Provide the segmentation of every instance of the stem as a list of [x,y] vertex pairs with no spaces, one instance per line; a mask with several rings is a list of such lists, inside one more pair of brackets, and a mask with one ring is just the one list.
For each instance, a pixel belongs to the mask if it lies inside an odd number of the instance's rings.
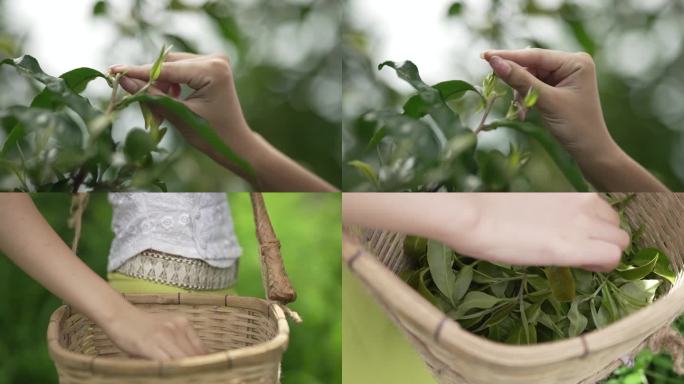
[[117,73],[114,78],[112,82],[112,91],[110,101],[108,107],[106,111],[106,115],[110,117],[115,109],[116,103],[117,105],[116,99],[118,91],[119,85],[119,84],[121,77],[125,75],[125,73]]
[[478,126],[475,130],[475,134],[480,133],[478,132],[482,131],[485,126],[485,122],[492,109],[495,102],[498,98],[499,96],[495,94],[495,95],[490,98],[487,102],[484,113],[480,122]]

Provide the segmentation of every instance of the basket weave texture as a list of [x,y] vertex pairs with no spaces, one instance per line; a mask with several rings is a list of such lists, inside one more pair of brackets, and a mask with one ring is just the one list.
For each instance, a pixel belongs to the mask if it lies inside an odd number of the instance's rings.
[[181,383],[226,384],[278,383],[280,362],[288,343],[289,327],[282,309],[278,305],[256,298],[213,295],[181,294],[140,295],[125,295],[130,302],[147,312],[183,314],[188,318],[210,354],[164,362],[130,358],[113,344],[99,327],[80,313],[73,312],[69,306],[62,306],[53,313],[48,329],[48,344],[49,352],[56,366],[61,384],[116,384],[120,383],[141,384]]
[[632,356],[642,348],[650,338],[664,334],[674,319],[684,311],[684,194],[660,193],[641,193],[636,196],[626,210],[627,217],[632,225],[644,224],[645,232],[641,240],[644,246],[655,246],[667,252],[677,276],[676,282],[669,292],[647,307],[601,329],[574,338],[528,346],[516,346],[499,343],[474,335],[463,329],[401,280],[397,274],[409,267],[409,260],[404,256],[402,247],[404,235],[385,231],[350,228],[346,231],[343,246],[343,257],[349,268],[363,283],[389,316],[407,336],[424,360],[438,382],[444,384],[458,383],[479,384],[504,383],[518,384],[541,383],[593,383],[605,377],[622,363],[620,359]]

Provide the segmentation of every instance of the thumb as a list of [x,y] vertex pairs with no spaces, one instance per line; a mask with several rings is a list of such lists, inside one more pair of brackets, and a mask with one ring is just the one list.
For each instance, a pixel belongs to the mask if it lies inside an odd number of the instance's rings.
[[502,58],[498,56],[493,56],[489,59],[489,63],[496,75],[522,95],[526,95],[528,93],[529,89],[533,87],[539,91],[539,93],[545,92],[548,86],[533,75],[523,67],[514,62]]

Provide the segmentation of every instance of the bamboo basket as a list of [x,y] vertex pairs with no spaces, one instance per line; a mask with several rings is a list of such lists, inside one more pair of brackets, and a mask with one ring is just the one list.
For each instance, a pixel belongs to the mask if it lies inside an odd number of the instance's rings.
[[403,234],[349,227],[343,239],[343,258],[349,269],[364,285],[391,319],[405,334],[426,363],[436,381],[443,384],[459,383],[478,384],[506,383],[517,384],[544,383],[594,383],[607,376],[626,359],[631,358],[647,344],[656,347],[664,344],[677,346],[680,365],[684,340],[670,329],[671,322],[684,311],[684,194],[656,193],[639,193],[626,210],[627,219],[634,225],[643,224],[646,229],[641,243],[661,248],[667,252],[677,276],[676,282],[669,292],[650,305],[602,329],[568,339],[526,346],[516,346],[495,342],[475,335],[463,329],[404,282],[396,275],[409,267],[409,261],[403,254]]
[[147,312],[184,314],[190,321],[210,354],[162,362],[129,357],[114,345],[96,324],[67,305],[60,307],[52,314],[47,333],[49,353],[55,364],[61,384],[162,384],[198,383],[207,384],[258,384],[280,383],[280,362],[289,342],[289,327],[284,313],[296,316],[283,305],[295,300],[296,295],[285,272],[279,249],[280,245],[274,234],[261,194],[251,194],[260,251],[262,280],[266,289],[268,300],[249,297],[191,294],[154,294],[124,295],[130,302]]

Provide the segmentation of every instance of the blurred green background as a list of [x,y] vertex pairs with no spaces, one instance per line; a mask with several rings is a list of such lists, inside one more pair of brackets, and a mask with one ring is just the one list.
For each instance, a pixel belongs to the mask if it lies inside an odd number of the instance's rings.
[[[426,2],[383,0],[349,0],[343,32],[344,81],[343,86],[343,158],[345,162],[354,159],[363,160],[378,168],[377,153],[365,149],[371,134],[359,118],[369,111],[387,108],[399,109],[412,90],[390,70],[377,71],[377,65],[386,60],[411,60],[417,65],[424,80],[429,84],[455,79],[462,79],[478,85],[491,68],[478,56],[485,49],[520,49],[528,46],[570,51],[585,51],[593,55],[596,64],[603,111],[611,134],[623,149],[673,190],[684,189],[684,6],[682,0],[599,0],[437,0]],[[511,142],[528,147],[532,153],[531,159],[524,169],[531,191],[569,191],[570,187],[544,152],[520,134],[505,129],[480,134],[479,148],[496,148],[506,153]],[[343,190],[372,190],[372,186],[351,166],[343,165]],[[464,125],[472,127],[474,123],[465,120]]]
[[[279,193],[264,195],[273,226],[282,245],[282,252],[288,273],[298,294],[298,300],[289,306],[301,315],[304,322],[298,325],[291,323],[291,335],[289,347],[285,353],[282,367],[284,384],[324,384],[341,382],[341,285],[340,256],[341,252],[340,194],[309,194]],[[46,333],[49,316],[60,305],[60,301],[11,263],[7,257],[0,255],[0,384],[46,384],[57,383],[56,372],[47,352]],[[258,263],[258,249],[248,193],[229,193],[228,198],[230,203],[237,235],[243,249],[237,286],[238,295],[264,297]],[[110,227],[112,211],[105,194],[93,194],[84,215],[82,238],[79,247],[79,256],[101,276],[105,275],[109,245],[113,237]],[[67,243],[71,242],[73,231],[66,226],[71,196],[64,194],[35,194],[33,198],[38,207],[55,230]]]
[[[341,61],[339,53],[340,2],[315,0],[252,1],[226,0],[73,0],[65,3],[40,0],[12,1],[0,0],[0,59],[28,54],[34,56],[48,74],[56,76],[78,67],[92,67],[104,72],[111,65],[119,63],[139,64],[153,61],[163,43],[174,44],[174,50],[206,54],[220,52],[230,56],[241,104],[250,127],[284,153],[337,187],[341,184]],[[180,135],[173,130],[162,142],[162,146],[177,155],[161,177],[171,191],[244,191],[247,187],[243,181],[187,145]],[[27,105],[36,93],[36,85],[29,82],[13,69],[3,66],[0,70],[0,110],[13,105]],[[120,115],[113,128],[114,141],[122,141],[130,128],[144,126],[137,107]],[[96,106],[104,107],[110,95],[110,89],[101,78],[90,84],[85,93]],[[17,187],[15,176],[0,172],[0,189],[7,190]],[[0,144],[8,133],[0,128]]]

